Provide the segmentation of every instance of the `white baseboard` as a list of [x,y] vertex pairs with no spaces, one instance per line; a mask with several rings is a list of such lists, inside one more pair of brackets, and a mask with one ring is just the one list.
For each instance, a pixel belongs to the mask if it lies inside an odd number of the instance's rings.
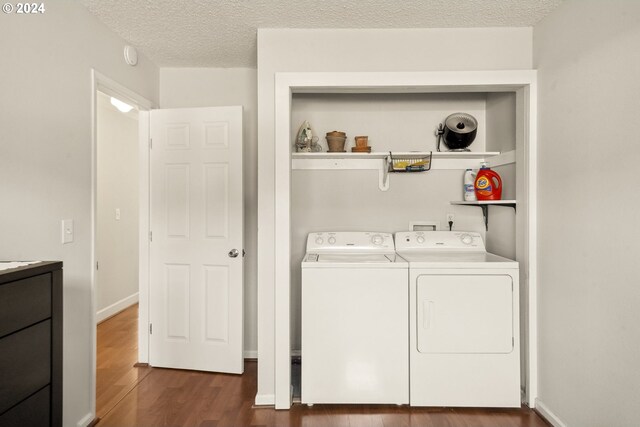
[[271,406],[275,405],[275,395],[273,394],[263,395],[257,394],[255,398],[255,405],[258,406]]
[[547,405],[543,403],[539,398],[534,401],[536,402],[535,409],[550,423],[555,427],[567,427],[567,425],[549,409]]
[[88,413],[79,421],[77,423],[77,427],[87,427],[94,419],[95,418],[93,414],[92,413]]
[[104,320],[137,303],[138,301],[139,293],[138,292],[120,300],[113,304],[101,310],[97,311],[96,316],[96,322],[99,323]]

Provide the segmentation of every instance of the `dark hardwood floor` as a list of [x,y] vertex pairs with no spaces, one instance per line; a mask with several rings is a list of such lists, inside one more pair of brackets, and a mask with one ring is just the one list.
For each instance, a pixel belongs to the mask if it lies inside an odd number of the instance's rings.
[[134,367],[137,361],[137,329],[138,305],[134,305],[101,323],[97,327],[97,342],[96,417],[102,418],[143,379],[150,373],[151,368],[145,367]]
[[97,413],[101,420],[97,427],[155,427],[168,426],[203,427],[232,427],[253,426],[257,427],[318,426],[355,427],[359,426],[386,427],[396,426],[447,427],[548,427],[547,423],[530,409],[470,409],[448,408],[415,408],[391,405],[316,405],[311,408],[304,405],[295,405],[288,411],[277,411],[272,408],[253,408],[256,390],[257,362],[251,361],[245,362],[245,372],[242,376],[155,368],[134,368],[137,351],[136,325],[137,307],[133,307],[98,325],[98,366]]

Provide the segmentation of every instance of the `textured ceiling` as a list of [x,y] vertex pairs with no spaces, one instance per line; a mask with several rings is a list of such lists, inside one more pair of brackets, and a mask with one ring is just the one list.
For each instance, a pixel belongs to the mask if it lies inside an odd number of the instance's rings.
[[256,67],[257,28],[435,28],[458,27],[521,27],[532,26],[556,8],[563,0],[180,0],[77,0],[111,29],[137,48],[159,66],[230,67]]

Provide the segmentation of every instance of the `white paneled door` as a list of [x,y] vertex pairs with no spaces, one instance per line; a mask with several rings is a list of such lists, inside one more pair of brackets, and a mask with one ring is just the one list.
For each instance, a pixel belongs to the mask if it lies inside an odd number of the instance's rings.
[[150,131],[152,141],[150,159],[151,202],[150,207],[151,240],[150,247],[150,348],[149,361],[151,366],[235,373],[243,373],[243,207],[242,174],[242,107],[197,108],[156,110],[151,112]]

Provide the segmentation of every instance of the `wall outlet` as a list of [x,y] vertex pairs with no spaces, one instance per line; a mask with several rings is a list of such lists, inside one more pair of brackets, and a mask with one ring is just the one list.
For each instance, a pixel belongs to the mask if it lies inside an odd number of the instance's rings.
[[121,213],[120,208],[116,208],[115,211],[115,220],[120,220],[121,218]]
[[447,213],[446,216],[446,220],[448,226],[449,222],[455,222],[455,215],[452,213]]

